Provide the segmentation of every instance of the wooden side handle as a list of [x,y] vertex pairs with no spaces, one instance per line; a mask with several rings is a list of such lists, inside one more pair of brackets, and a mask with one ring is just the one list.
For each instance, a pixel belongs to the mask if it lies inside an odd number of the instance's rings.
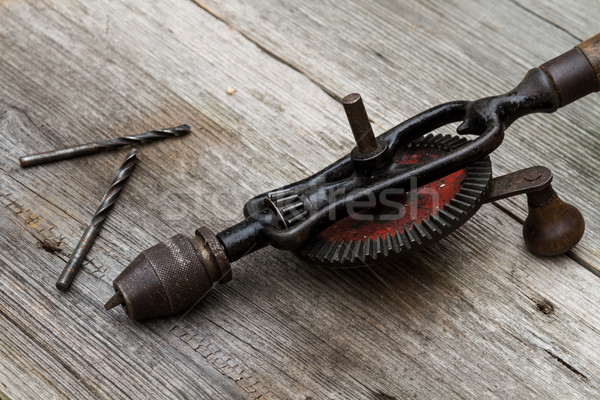
[[539,66],[548,76],[554,85],[559,97],[559,105],[562,107],[593,92],[600,91],[600,34],[599,34],[580,44],[571,50]]
[[590,63],[595,73],[597,85],[600,85],[600,34],[599,34],[587,40],[576,46],[586,57]]

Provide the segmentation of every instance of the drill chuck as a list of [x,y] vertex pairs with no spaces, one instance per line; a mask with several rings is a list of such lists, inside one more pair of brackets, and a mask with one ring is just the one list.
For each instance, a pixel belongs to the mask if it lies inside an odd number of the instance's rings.
[[132,261],[114,281],[113,286],[116,292],[112,299],[105,306],[107,310],[121,303],[128,316],[137,320],[170,316],[188,310],[207,294],[217,282],[225,283],[232,279],[230,264],[224,249],[218,238],[206,226],[196,230],[196,235],[192,238],[179,234],[144,251]]

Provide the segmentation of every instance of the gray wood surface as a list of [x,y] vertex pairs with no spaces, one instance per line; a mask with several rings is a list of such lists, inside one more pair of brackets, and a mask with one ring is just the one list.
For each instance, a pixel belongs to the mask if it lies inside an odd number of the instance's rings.
[[[0,71],[0,202],[0,398],[363,398],[367,399],[528,398],[599,398],[600,282],[595,274],[600,268],[598,201],[598,96],[591,96],[551,116],[530,116],[514,125],[494,158],[496,174],[537,163],[554,169],[556,191],[583,211],[587,224],[586,237],[567,257],[535,258],[523,247],[520,222],[526,214],[523,197],[486,206],[459,231],[433,247],[400,262],[371,269],[331,270],[306,264],[287,253],[265,248],[235,264],[233,281],[216,289],[199,305],[181,317],[136,323],[117,310],[104,312],[102,305],[111,296],[111,281],[142,250],[178,232],[190,234],[201,224],[217,231],[240,219],[242,204],[253,195],[310,174],[348,152],[353,142],[338,99],[351,91],[361,91],[378,133],[426,107],[457,98],[470,99],[503,92],[520,80],[526,70],[566,50],[595,32],[594,21],[600,6],[594,1],[334,2],[218,1],[52,1],[0,2]],[[139,148],[141,160],[68,294],[58,293],[53,285],[126,152],[98,155],[25,170],[18,168],[18,155],[186,122],[195,127],[191,136]]]

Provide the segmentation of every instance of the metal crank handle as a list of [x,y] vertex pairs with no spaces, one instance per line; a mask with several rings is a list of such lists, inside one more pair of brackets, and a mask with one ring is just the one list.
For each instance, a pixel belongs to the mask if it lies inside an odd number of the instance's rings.
[[521,194],[527,195],[529,213],[523,225],[523,235],[526,246],[532,253],[542,256],[553,256],[565,253],[573,248],[582,237],[585,229],[585,222],[582,214],[576,207],[561,200],[551,185],[553,174],[547,167],[535,166],[494,178],[489,192],[486,201],[491,202]]
[[[231,280],[230,264],[249,253],[269,245],[280,249],[293,250],[305,245],[313,236],[333,223],[330,214],[342,219],[346,215],[347,205],[360,202],[389,188],[409,188],[413,180],[423,185],[464,168],[485,157],[501,144],[506,129],[517,119],[531,113],[550,113],[584,96],[600,89],[600,34],[564,54],[529,71],[521,83],[507,93],[474,101],[456,101],[436,106],[403,122],[375,138],[361,100],[357,94],[348,95],[343,101],[357,144],[350,154],[310,177],[270,192],[261,194],[248,201],[244,208],[245,220],[216,234],[205,228],[199,229],[193,238],[177,235],[141,253],[114,281],[115,294],[106,305],[107,310],[122,303],[129,318],[138,319],[169,316],[187,310],[207,294],[216,283]],[[438,128],[454,122],[463,122],[457,129],[459,134],[469,134],[477,137],[456,149],[430,161],[405,167],[398,166],[390,157],[398,150]],[[545,196],[530,196],[530,206],[544,214],[547,204],[558,204],[547,190]],[[529,247],[535,252],[532,237],[540,237],[539,233],[525,234]],[[332,200],[331,193],[344,193]],[[534,221],[530,226],[539,227],[543,224]],[[560,212],[560,203],[555,212]]]

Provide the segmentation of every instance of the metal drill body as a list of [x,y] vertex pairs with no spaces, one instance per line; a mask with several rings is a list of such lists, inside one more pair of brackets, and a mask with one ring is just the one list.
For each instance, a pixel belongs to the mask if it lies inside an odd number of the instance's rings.
[[[575,207],[561,201],[550,187],[549,172],[538,168],[492,180],[491,162],[486,158],[503,142],[505,130],[518,119],[531,113],[551,113],[573,101],[600,89],[600,34],[573,50],[529,71],[518,86],[506,93],[473,101],[456,101],[434,107],[407,120],[375,138],[359,94],[351,94],[342,100],[356,141],[356,147],[346,156],[308,178],[258,195],[244,205],[245,220],[214,235],[202,227],[192,239],[177,235],[141,253],[114,281],[115,296],[105,305],[109,309],[121,304],[132,319],[140,319],[173,315],[193,306],[218,282],[223,282],[230,277],[229,264],[265,246],[305,253],[311,261],[350,263],[379,262],[390,256],[407,254],[411,250],[439,240],[464,223],[492,193],[490,199],[528,193],[530,216],[525,223],[524,240],[534,254],[553,255],[567,252],[578,242],[584,231],[583,217]],[[387,199],[386,192],[392,189],[403,193],[447,179],[436,187],[453,186],[445,202],[405,201],[402,205],[415,204],[424,210],[423,216],[402,221],[392,230],[393,224],[357,218],[362,211],[376,210]],[[446,125],[461,122],[457,134],[474,136],[469,140],[451,135],[432,137],[431,132]],[[326,230],[344,219],[351,219],[351,224],[343,225],[338,238]],[[352,232],[353,242],[349,245],[347,232]],[[321,234],[322,241],[311,244]]]

